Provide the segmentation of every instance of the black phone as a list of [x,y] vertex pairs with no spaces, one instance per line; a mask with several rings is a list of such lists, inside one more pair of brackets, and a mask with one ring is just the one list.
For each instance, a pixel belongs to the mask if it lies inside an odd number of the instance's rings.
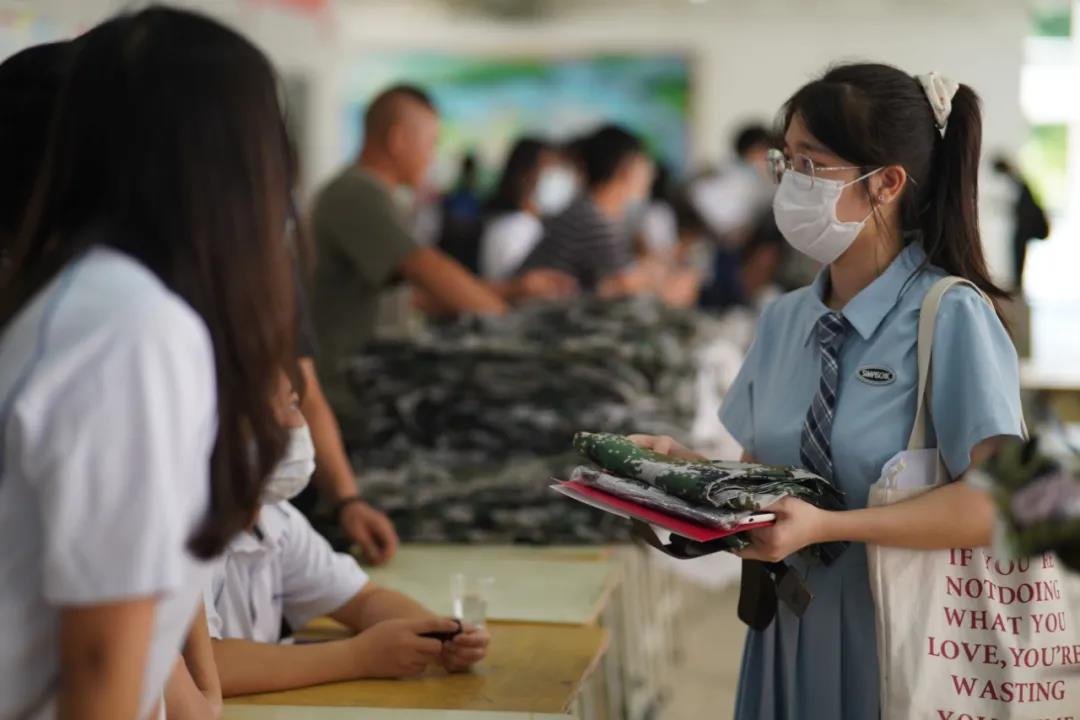
[[421,633],[420,637],[439,640],[442,642],[447,642],[452,640],[463,632],[463,629],[460,620],[454,619],[454,621],[457,625],[457,630],[446,632],[435,632]]

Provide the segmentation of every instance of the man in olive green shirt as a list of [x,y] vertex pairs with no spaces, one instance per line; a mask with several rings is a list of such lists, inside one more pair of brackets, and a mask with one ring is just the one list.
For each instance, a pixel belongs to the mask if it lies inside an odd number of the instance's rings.
[[356,430],[357,410],[350,393],[343,366],[347,359],[359,353],[374,334],[380,294],[398,280],[409,284],[426,310],[441,315],[505,313],[510,302],[531,297],[555,297],[576,292],[576,283],[566,275],[545,269],[506,283],[494,284],[482,281],[438,249],[419,246],[408,229],[403,211],[396,206],[392,192],[399,187],[419,189],[434,158],[438,132],[438,114],[425,92],[411,86],[396,86],[380,94],[370,105],[365,116],[363,147],[357,161],[333,178],[317,195],[311,219],[318,257],[312,292],[312,310],[318,344],[317,358],[325,392],[347,435]]

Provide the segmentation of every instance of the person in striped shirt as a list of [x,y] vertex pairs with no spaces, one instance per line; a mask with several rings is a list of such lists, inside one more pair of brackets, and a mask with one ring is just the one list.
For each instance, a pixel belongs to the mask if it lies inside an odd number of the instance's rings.
[[637,213],[645,207],[655,168],[640,139],[622,127],[610,125],[597,130],[580,144],[580,163],[587,188],[565,210],[547,222],[542,240],[524,262],[520,272],[542,268],[559,270],[576,278],[583,290],[612,295],[631,294],[639,290],[643,279],[637,270],[633,242],[627,230]]
[[700,277],[693,269],[673,266],[668,258],[636,255],[632,230],[639,227],[648,204],[655,167],[641,140],[625,128],[610,124],[573,144],[586,189],[565,210],[547,221],[542,239],[523,263],[519,273],[544,269],[558,271],[576,279],[582,290],[605,298],[654,293],[669,305],[686,306],[695,303],[700,287]]

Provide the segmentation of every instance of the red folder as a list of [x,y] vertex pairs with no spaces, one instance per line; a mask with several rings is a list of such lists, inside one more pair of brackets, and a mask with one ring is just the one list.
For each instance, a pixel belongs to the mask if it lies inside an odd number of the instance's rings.
[[572,499],[619,516],[637,519],[662,528],[676,534],[698,542],[707,542],[748,530],[771,525],[775,522],[775,515],[771,513],[756,513],[752,519],[728,529],[713,527],[666,513],[661,511],[586,485],[576,481],[560,481],[550,486],[556,491]]

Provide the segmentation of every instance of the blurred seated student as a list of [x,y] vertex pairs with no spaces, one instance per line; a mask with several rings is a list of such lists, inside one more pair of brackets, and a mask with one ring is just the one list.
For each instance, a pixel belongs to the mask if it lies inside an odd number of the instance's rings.
[[561,213],[546,222],[543,237],[519,269],[519,273],[546,268],[563,272],[575,278],[583,289],[602,297],[616,297],[641,294],[656,294],[669,304],[685,306],[692,303],[697,293],[697,274],[686,268],[673,268],[662,262],[638,262],[631,230],[637,223],[648,199],[653,177],[653,164],[640,139],[622,127],[608,124],[574,145],[585,180],[585,190]]
[[[702,287],[698,303],[700,307],[722,312],[736,305],[750,309],[755,316],[763,310],[766,304],[781,294],[780,274],[786,257],[788,247],[776,225],[771,211],[747,231],[741,246],[738,250],[716,255],[709,281]],[[736,262],[730,262],[728,257],[733,257]]]
[[789,246],[778,229],[773,215],[769,212],[753,229],[740,253],[740,264],[739,275],[743,294],[742,303],[760,313],[767,304],[784,292],[780,282],[780,274]]
[[574,170],[565,163],[553,147],[536,138],[526,137],[517,141],[509,154],[497,186],[489,202],[487,223],[481,241],[481,272],[487,280],[503,281],[511,277],[540,240],[543,234],[542,219],[562,212],[577,194],[577,179]]
[[437,247],[474,274],[480,272],[480,240],[483,229],[483,209],[478,187],[478,160],[476,154],[470,151],[463,156],[458,177],[450,191],[443,196],[439,205],[439,223]]
[[[210,563],[256,508],[259,487],[283,448],[285,435],[275,418],[272,396],[281,367],[291,367],[291,286],[283,235],[291,183],[285,128],[273,69],[263,54],[239,35],[201,16],[162,7],[111,18],[69,44],[34,48],[9,60],[0,71],[0,167],[5,205],[0,308],[0,424],[7,430],[0,489],[0,634],[0,718],[157,718],[169,678],[190,670],[176,661],[194,620]],[[8,95],[13,70],[25,83]]]
[[741,127],[736,133],[731,146],[733,159],[723,166],[697,177],[689,184],[688,199],[719,241],[721,247],[733,251],[741,247],[749,229],[755,225],[761,215],[770,213],[774,189],[766,170],[766,157],[769,149],[776,146],[772,133],[763,125],[755,123]]
[[638,263],[642,272],[650,273],[650,283],[656,295],[671,307],[691,307],[697,303],[703,278],[703,271],[695,265],[699,236],[681,225],[674,189],[669,170],[662,164],[658,164],[650,192],[650,200],[641,213],[634,229],[638,254]]
[[672,196],[671,178],[669,169],[662,163],[658,163],[650,192],[650,198],[636,230],[640,251],[645,255],[668,260],[675,259],[680,245],[679,229]]
[[[485,629],[469,628],[448,642],[421,636],[426,633],[446,633],[459,629],[456,621],[438,617],[406,595],[372,584],[351,556],[335,552],[288,501],[306,486],[314,469],[314,451],[309,432],[294,396],[280,402],[280,421],[289,428],[290,438],[284,457],[268,478],[262,494],[262,507],[245,532],[233,541],[215,567],[204,596],[212,645],[224,696],[283,690],[341,680],[368,678],[400,678],[420,675],[434,663],[451,672],[463,672],[485,658],[490,637]],[[283,618],[295,629],[324,614],[359,632],[356,636],[342,640],[309,644],[280,644]]]
[[400,84],[381,93],[371,103],[365,115],[363,145],[358,158],[320,190],[315,200],[311,218],[317,258],[311,301],[318,348],[317,360],[324,391],[348,438],[357,409],[348,389],[343,362],[360,352],[373,337],[381,293],[402,280],[416,291],[425,310],[440,315],[505,313],[512,302],[538,297],[560,297],[577,292],[573,280],[562,274],[544,270],[504,282],[484,282],[437,248],[421,247],[409,231],[402,210],[394,202],[397,189],[418,190],[434,159],[439,125],[437,110],[428,96],[418,88]]
[[580,161],[587,181],[584,190],[564,211],[547,222],[543,238],[526,259],[519,272],[526,272],[541,268],[555,269],[574,277],[585,291],[606,295],[631,294],[645,290],[648,285],[643,273],[636,272],[634,246],[627,227],[637,211],[647,200],[653,174],[653,164],[639,138],[622,127],[610,125],[599,129],[580,145]]

